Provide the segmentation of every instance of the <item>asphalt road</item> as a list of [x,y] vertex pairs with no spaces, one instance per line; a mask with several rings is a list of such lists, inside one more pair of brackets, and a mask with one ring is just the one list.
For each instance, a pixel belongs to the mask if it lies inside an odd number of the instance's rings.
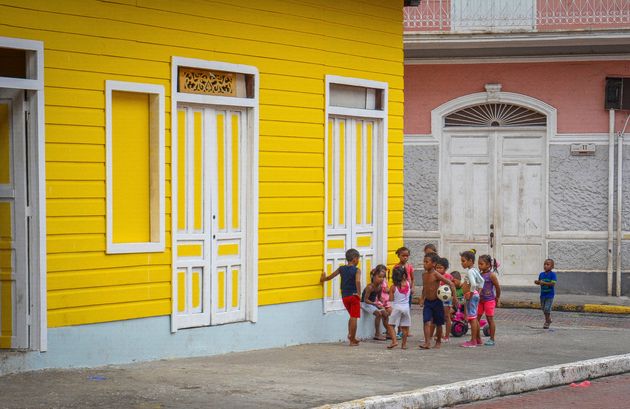
[[469,404],[453,406],[452,409],[503,409],[507,408],[516,409],[580,409],[603,408],[626,408],[630,406],[630,374],[594,379],[589,387],[576,387],[564,386],[500,398]]
[[[157,361],[137,364],[78,370],[50,370],[0,377],[0,408],[249,408],[305,408],[377,395],[387,394],[521,370],[625,353],[630,352],[630,317],[554,312],[552,330],[542,330],[543,314],[536,310],[499,309],[497,313],[497,343],[496,347],[460,348],[454,338],[439,350],[420,351],[420,311],[415,308],[413,313],[412,336],[409,350],[387,350],[384,342],[365,341],[358,347],[349,347],[342,343],[305,345],[208,357]],[[340,326],[339,330],[342,334],[346,329]]]

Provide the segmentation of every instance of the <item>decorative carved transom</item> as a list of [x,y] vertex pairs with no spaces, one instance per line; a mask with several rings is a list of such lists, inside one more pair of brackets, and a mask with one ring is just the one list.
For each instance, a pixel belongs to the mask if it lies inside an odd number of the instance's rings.
[[499,103],[486,103],[465,108],[455,112],[445,117],[445,127],[510,127],[533,126],[546,126],[546,116],[536,111],[516,105]]
[[179,91],[187,93],[226,96],[236,96],[236,76],[234,73],[190,68],[182,66],[179,70]]

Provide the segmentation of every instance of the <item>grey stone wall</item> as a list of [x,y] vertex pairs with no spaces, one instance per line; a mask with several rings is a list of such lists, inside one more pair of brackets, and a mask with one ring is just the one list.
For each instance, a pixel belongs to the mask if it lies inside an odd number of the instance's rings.
[[556,269],[561,270],[588,271],[592,270],[607,271],[607,242],[602,240],[598,241],[559,241],[550,241],[548,244],[548,257],[554,259]]
[[607,289],[606,276],[606,272],[575,273],[573,272],[559,272],[557,274],[558,282],[556,292],[562,294],[577,294],[600,295],[606,295]]
[[439,164],[439,146],[405,146],[404,159],[404,230],[434,231],[438,230],[438,186]]
[[549,204],[549,229],[553,231],[581,230],[592,231],[607,231],[608,195],[608,151],[607,146],[598,145],[595,156],[570,156],[570,145],[550,145],[549,182],[550,191]]

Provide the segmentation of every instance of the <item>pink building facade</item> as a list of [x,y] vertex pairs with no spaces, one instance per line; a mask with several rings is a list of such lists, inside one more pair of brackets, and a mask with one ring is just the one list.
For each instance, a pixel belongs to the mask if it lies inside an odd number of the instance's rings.
[[630,108],[611,110],[605,107],[607,78],[630,78],[630,2],[608,1],[495,1],[493,9],[481,9],[475,1],[423,1],[419,7],[405,9],[405,241],[417,256],[426,242],[434,242],[456,270],[459,266],[458,252],[474,247],[479,254],[489,253],[501,261],[501,281],[508,287],[536,289],[533,284],[545,258],[554,258],[559,278],[558,292],[622,295],[630,294],[630,128],[627,124]]

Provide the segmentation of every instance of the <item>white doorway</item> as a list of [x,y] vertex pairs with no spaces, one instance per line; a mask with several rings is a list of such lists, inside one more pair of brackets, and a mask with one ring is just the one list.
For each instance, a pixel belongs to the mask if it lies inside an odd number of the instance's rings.
[[[489,254],[501,261],[501,284],[511,286],[529,285],[531,275],[539,270],[545,257],[546,205],[546,118],[538,112],[505,104],[484,104],[497,106],[489,108],[469,107],[446,116],[441,138],[440,217],[441,226],[442,252],[455,266],[459,266],[459,253],[472,248],[477,249],[477,255]],[[483,115],[484,109],[500,115]],[[510,118],[521,118],[512,123]]]

